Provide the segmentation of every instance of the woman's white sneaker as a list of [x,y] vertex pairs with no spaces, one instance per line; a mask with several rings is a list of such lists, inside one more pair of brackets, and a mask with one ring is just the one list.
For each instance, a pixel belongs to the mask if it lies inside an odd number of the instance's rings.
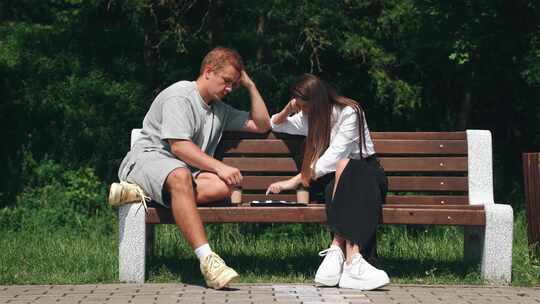
[[371,290],[376,289],[388,284],[390,281],[388,276],[385,271],[376,268],[370,264],[363,258],[361,254],[354,254],[351,264],[345,264],[343,268],[343,272],[339,281],[339,287],[363,290]]
[[340,280],[343,271],[344,255],[340,247],[338,246],[332,246],[324,251],[319,252],[319,256],[325,256],[325,257],[317,270],[314,281],[317,283],[327,286],[336,286]]

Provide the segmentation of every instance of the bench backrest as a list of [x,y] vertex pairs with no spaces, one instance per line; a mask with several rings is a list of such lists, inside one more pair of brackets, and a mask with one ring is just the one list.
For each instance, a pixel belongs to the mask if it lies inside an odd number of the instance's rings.
[[[372,132],[375,149],[388,176],[390,193],[387,198],[387,204],[444,205],[488,204],[493,202],[491,147],[491,135],[489,131],[479,130],[470,130],[463,132]],[[293,191],[269,196],[264,195],[267,186],[271,183],[297,174],[301,166],[303,137],[276,133],[260,134],[230,132],[224,134],[216,156],[224,162],[240,169],[244,175],[243,188],[243,202],[270,199],[292,201],[297,200]],[[132,131],[132,143],[139,137],[140,128]]]

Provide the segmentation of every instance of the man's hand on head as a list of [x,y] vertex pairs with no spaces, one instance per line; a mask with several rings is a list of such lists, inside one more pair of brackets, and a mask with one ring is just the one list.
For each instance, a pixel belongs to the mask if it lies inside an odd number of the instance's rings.
[[248,88],[255,85],[254,83],[245,70],[242,70],[241,75],[239,81],[240,85],[248,89]]

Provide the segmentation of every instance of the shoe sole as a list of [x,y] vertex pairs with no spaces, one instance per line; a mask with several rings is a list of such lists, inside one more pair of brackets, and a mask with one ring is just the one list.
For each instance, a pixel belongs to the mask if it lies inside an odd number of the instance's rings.
[[111,184],[109,192],[108,201],[110,205],[114,206],[118,205],[120,201],[122,188],[120,184],[118,183],[114,183],[112,184]]
[[385,278],[360,286],[358,284],[354,284],[355,280],[350,283],[346,281],[342,283],[342,280],[340,280],[339,285],[340,288],[344,288],[361,290],[366,291],[374,290],[382,287],[390,283],[389,278]]
[[221,289],[238,280],[239,279],[239,275],[234,271],[230,271],[226,273],[221,275],[217,278],[216,277],[215,283],[212,283],[208,281],[206,281],[208,287],[210,287],[216,289]]
[[338,285],[340,278],[340,276],[334,277],[326,277],[316,276],[314,280],[314,282],[319,283],[319,284],[331,287],[336,286]]

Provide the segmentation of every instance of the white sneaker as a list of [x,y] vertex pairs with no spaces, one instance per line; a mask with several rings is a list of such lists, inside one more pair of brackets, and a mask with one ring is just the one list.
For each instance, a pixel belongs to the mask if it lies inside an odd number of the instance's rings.
[[344,256],[343,252],[339,246],[332,246],[324,251],[319,252],[319,256],[326,256],[322,262],[317,270],[314,281],[317,283],[328,286],[336,286],[340,279],[343,270]]
[[339,287],[363,290],[371,290],[379,288],[389,283],[390,281],[388,276],[385,271],[376,268],[370,264],[358,253],[353,256],[351,264],[349,265],[345,263],[342,275],[339,281]]

